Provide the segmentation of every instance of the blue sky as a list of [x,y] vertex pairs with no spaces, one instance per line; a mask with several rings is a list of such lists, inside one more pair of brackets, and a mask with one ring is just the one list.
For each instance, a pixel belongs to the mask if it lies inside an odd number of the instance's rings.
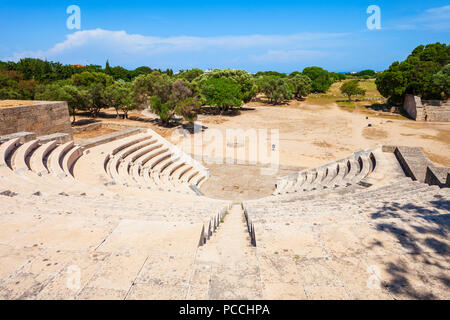
[[[264,70],[289,72],[313,65],[321,66],[331,71],[358,71],[364,69],[385,70],[394,60],[403,60],[417,45],[438,42],[447,43],[450,35],[450,1],[374,1],[355,0],[339,1],[286,1],[282,0],[274,1],[194,1],[148,0],[144,1],[44,0],[37,1],[1,0],[0,5],[0,60],[16,60],[22,57],[35,57],[72,64],[104,64],[108,58],[111,65],[121,65],[131,69],[145,64],[154,68],[171,68],[175,70],[191,68],[239,68],[254,72]],[[81,30],[69,30],[66,26],[67,15],[66,8],[71,5],[78,5],[81,9]],[[368,5],[378,5],[381,10],[381,30],[367,30],[366,21],[369,16],[366,12]]]

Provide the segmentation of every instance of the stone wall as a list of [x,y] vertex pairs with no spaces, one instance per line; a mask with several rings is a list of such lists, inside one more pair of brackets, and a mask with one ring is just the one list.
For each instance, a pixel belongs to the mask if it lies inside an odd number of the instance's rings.
[[412,119],[419,121],[435,121],[450,122],[450,101],[430,100],[421,100],[420,97],[409,94],[408,93],[405,97],[403,108],[408,114]]
[[423,106],[420,97],[409,94],[408,93],[405,97],[403,108],[413,120],[426,120],[424,119]]
[[450,120],[450,102],[448,101],[432,100],[422,100],[423,107],[425,112],[425,117],[426,121],[436,121],[449,122]]
[[[450,187],[450,168],[442,167],[438,167],[433,164],[423,152],[420,148],[414,147],[399,146],[394,148],[394,154],[399,162],[406,176],[410,177],[414,180],[431,185],[436,185],[442,188],[445,187]],[[382,150],[388,152],[392,152],[388,146]]]
[[26,106],[5,107],[0,109],[0,135],[5,135],[17,132],[32,132],[39,136],[47,135],[59,132],[60,133],[66,133],[72,136],[72,132],[69,112],[68,107],[66,102],[44,102]]

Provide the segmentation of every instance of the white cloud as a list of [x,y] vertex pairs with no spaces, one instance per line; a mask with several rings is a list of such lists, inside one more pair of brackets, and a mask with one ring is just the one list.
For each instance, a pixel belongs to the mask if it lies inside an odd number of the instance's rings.
[[304,33],[288,35],[251,35],[207,37],[185,36],[164,37],[148,36],[136,34],[129,34],[125,31],[114,31],[99,29],[78,31],[68,35],[65,40],[46,50],[19,52],[6,59],[16,61],[24,57],[34,57],[43,59],[63,61],[68,59],[81,61],[88,57],[96,55],[100,58],[117,57],[140,60],[155,57],[161,58],[170,55],[182,53],[193,53],[214,52],[221,53],[225,51],[248,50],[262,50],[266,53],[259,56],[248,54],[250,59],[265,60],[274,58],[289,61],[296,60],[304,56],[319,53],[312,49],[330,40],[342,38],[347,35],[340,33]]
[[433,8],[426,10],[427,13],[440,16],[444,18],[444,17],[447,18],[450,16],[450,5],[449,5],[441,7]]
[[450,31],[450,5],[442,6],[443,7],[431,8],[426,10],[421,14],[411,18],[407,21],[404,22],[397,25],[397,29],[404,30],[425,30],[446,31]]

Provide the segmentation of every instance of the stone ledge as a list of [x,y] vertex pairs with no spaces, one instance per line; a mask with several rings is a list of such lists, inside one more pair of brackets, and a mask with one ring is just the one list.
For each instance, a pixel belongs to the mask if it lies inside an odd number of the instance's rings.
[[143,132],[142,131],[142,129],[138,128],[129,128],[131,129],[127,129],[97,137],[83,141],[80,145],[81,146],[85,149],[87,149],[103,144],[120,139]]
[[430,185],[436,185],[442,188],[445,187],[450,187],[450,168],[440,167],[427,167],[425,182],[426,183]]
[[20,138],[20,142],[23,143],[36,139],[36,134],[32,132],[17,132],[15,133],[8,134],[6,135],[0,136],[0,144],[12,139],[19,138]]
[[62,144],[68,142],[72,140],[72,138],[69,134],[65,133],[56,133],[48,135],[44,136],[41,136],[37,138],[40,142],[42,144],[52,141],[57,141],[57,143]]
[[436,185],[440,187],[450,187],[450,168],[442,167],[438,167],[433,164],[423,152],[420,148],[400,146],[395,148],[394,153],[406,175],[414,180],[431,185]]
[[397,148],[396,146],[392,145],[382,145],[382,152],[390,153],[394,153],[396,148]]

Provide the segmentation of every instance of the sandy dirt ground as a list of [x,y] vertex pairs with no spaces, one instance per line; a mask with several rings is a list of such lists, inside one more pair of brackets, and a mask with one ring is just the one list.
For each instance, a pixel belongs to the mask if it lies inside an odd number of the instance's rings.
[[0,108],[4,108],[20,106],[31,105],[42,103],[42,101],[21,100],[0,100]]
[[101,128],[99,129],[86,131],[75,134],[73,134],[73,139],[75,143],[88,139],[104,135],[114,132],[119,131],[109,128]]
[[254,107],[253,110],[243,111],[241,115],[232,117],[218,116],[200,116],[198,121],[210,129],[217,129],[223,131],[225,136],[226,129],[279,129],[279,136],[280,164],[299,167],[314,167],[346,156],[358,150],[375,147],[380,144],[414,146],[421,147],[434,163],[441,166],[450,166],[450,123],[417,122],[410,120],[387,119],[356,111],[348,112],[335,105],[324,106],[305,104],[295,108],[285,107]]
[[[276,178],[304,168],[316,167],[347,156],[362,149],[374,148],[380,144],[414,146],[420,147],[437,166],[450,166],[450,123],[441,123],[419,122],[389,115],[363,111],[356,109],[350,111],[334,103],[327,105],[314,105],[308,102],[296,101],[287,105],[269,106],[256,102],[246,105],[239,115],[231,116],[209,115],[200,115],[198,121],[204,128],[203,133],[180,135],[179,128],[163,128],[147,115],[131,114],[132,120],[114,119],[101,119],[105,121],[151,128],[185,151],[204,161],[204,165],[210,169],[211,177],[201,188],[206,195],[226,199],[246,199],[267,196],[273,191]],[[275,144],[272,155],[277,154],[275,160],[279,166],[293,169],[273,171],[273,174],[262,176],[260,166],[252,167],[250,152],[254,146],[250,139],[230,141],[227,137],[227,129],[241,129],[248,133],[255,129],[264,129],[269,135],[260,140],[267,140],[262,145],[267,155]],[[270,140],[270,134],[274,130],[279,130],[279,141]],[[260,139],[258,142],[257,162],[265,163],[259,157]],[[210,163],[212,158],[217,163]]]

